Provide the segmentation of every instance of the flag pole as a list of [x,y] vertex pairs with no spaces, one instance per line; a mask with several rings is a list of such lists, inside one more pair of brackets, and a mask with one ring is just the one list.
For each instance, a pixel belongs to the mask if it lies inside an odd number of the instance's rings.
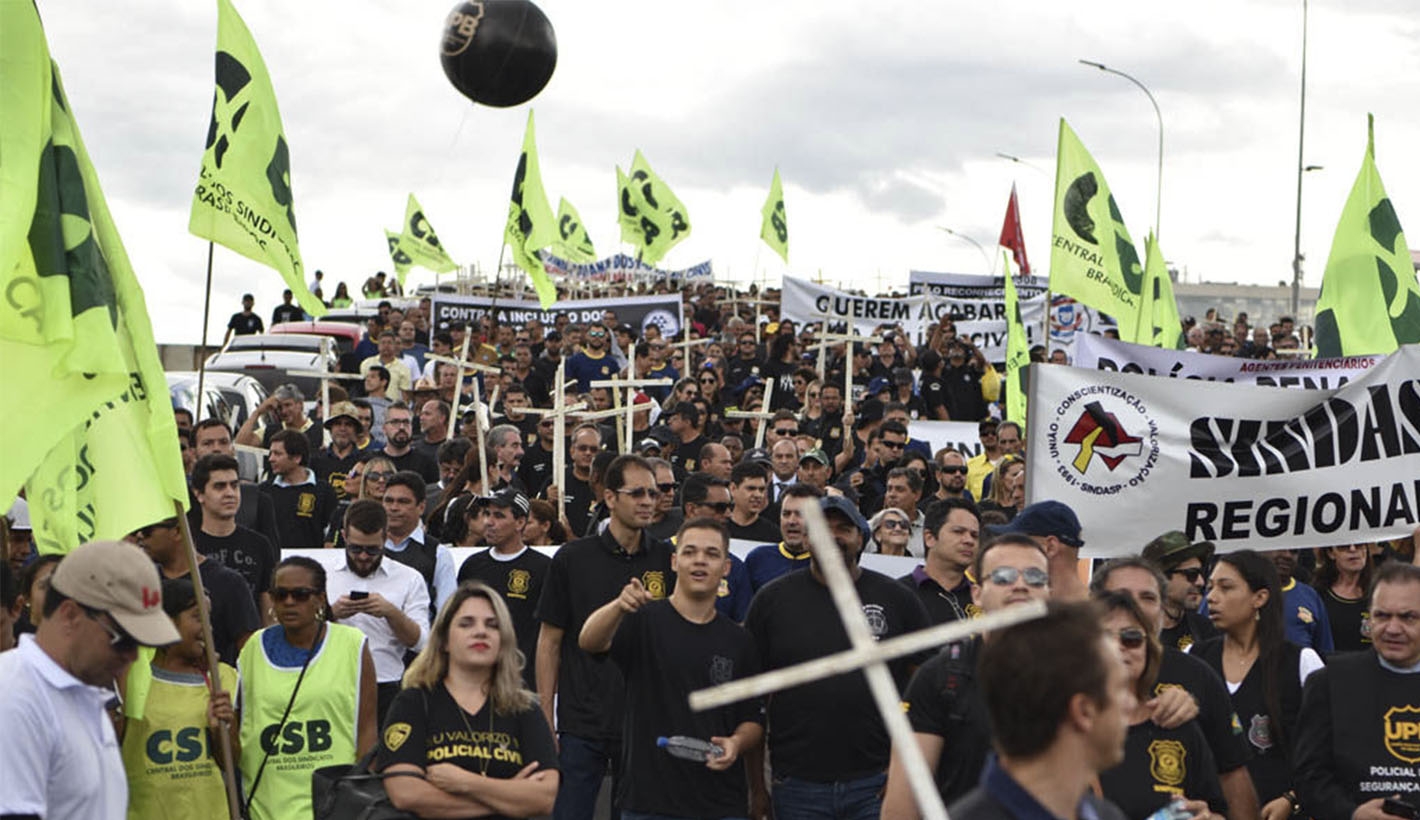
[[[222,692],[220,671],[211,622],[210,609],[200,575],[198,557],[189,521],[181,503],[174,498],[174,507],[187,552],[190,578],[193,584],[206,654],[210,692],[214,695]],[[234,820],[241,818],[240,800],[236,781],[232,746],[228,727],[224,722],[217,733],[220,746],[223,778],[230,816]]]
[[202,419],[202,412],[204,404],[205,363],[206,357],[207,336],[210,307],[214,247],[214,243],[209,240],[206,274],[203,317],[199,355],[198,383],[193,414],[194,424]]

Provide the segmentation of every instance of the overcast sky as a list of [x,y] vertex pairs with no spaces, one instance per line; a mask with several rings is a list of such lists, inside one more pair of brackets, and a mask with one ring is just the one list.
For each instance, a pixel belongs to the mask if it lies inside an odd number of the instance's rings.
[[[1051,192],[1059,117],[1066,117],[1103,169],[1139,248],[1154,218],[1158,130],[1148,99],[1134,84],[1075,62],[1084,57],[1128,72],[1152,88],[1165,121],[1161,248],[1191,281],[1289,282],[1295,213],[1302,0],[1007,2],[727,0],[541,0],[558,33],[559,61],[552,81],[534,101],[543,176],[553,206],[564,195],[579,209],[601,256],[618,251],[613,169],[640,149],[689,209],[693,231],[663,262],[674,269],[711,258],[720,277],[778,279],[787,269],[759,240],[760,210],[776,163],[784,180],[792,273],[869,288],[905,284],[909,269],[984,273],[986,262],[972,245],[936,229],[945,225],[993,248],[1012,181],[1018,186],[1030,259],[1043,274],[1048,266]],[[291,148],[292,179],[304,264],[356,289],[368,274],[390,266],[382,228],[398,228],[410,190],[457,261],[495,267],[527,108],[476,108],[448,85],[437,57],[445,0],[235,0],[269,66]],[[211,106],[217,4],[198,0],[80,3],[39,0],[51,48],[118,225],[147,294],[159,341],[193,343],[199,337],[206,247],[185,229]],[[1420,22],[1413,0],[1311,0],[1305,162],[1324,169],[1306,174],[1301,222],[1307,285],[1319,284],[1338,215],[1364,153],[1366,112],[1375,113],[1378,166],[1414,248],[1420,240]],[[218,340],[241,292],[252,291],[265,318],[284,287],[277,273],[217,248],[210,338]]]

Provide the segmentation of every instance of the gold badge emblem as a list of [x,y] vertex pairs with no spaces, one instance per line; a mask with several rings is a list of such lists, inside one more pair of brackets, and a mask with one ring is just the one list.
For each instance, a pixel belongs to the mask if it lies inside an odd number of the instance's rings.
[[1182,743],[1175,740],[1154,740],[1147,746],[1150,757],[1150,774],[1159,784],[1175,787],[1182,785],[1186,775],[1185,757],[1186,751]]
[[1189,647],[1193,645],[1194,641],[1192,635],[1185,634],[1180,637],[1177,642],[1177,648],[1182,651],[1186,651]]
[[1297,610],[1297,617],[1300,622],[1306,624],[1310,624],[1314,622],[1314,615],[1309,609],[1303,606],[1299,606]]
[[717,591],[717,597],[722,598],[730,596],[730,590],[727,578],[721,578]]
[[303,492],[299,494],[297,501],[297,515],[303,517],[311,517],[314,513],[316,502],[316,497],[314,493]]
[[641,582],[643,586],[649,595],[654,599],[661,599],[667,596],[665,576],[662,571],[648,571],[642,574]]
[[391,751],[397,751],[403,744],[410,734],[411,730],[410,724],[402,722],[390,724],[386,729],[383,736],[385,746]]
[[530,588],[531,578],[530,573],[525,570],[519,569],[514,569],[509,574],[507,578],[507,590],[509,597],[526,598],[528,592]]
[[966,606],[964,611],[968,618],[972,618],[973,619],[981,617],[985,614],[981,607],[974,603],[971,603]]
[[1392,756],[1406,763],[1413,764],[1420,763],[1420,707],[1415,706],[1391,707],[1384,715],[1384,739],[1385,747]]

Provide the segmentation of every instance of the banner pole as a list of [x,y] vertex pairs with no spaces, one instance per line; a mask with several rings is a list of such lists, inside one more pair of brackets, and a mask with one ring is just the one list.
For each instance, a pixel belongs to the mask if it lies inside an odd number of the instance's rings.
[[195,425],[197,421],[202,420],[202,413],[204,405],[205,363],[206,357],[207,337],[210,308],[213,263],[214,243],[209,240],[206,274],[203,317],[199,353],[198,381],[193,416]]

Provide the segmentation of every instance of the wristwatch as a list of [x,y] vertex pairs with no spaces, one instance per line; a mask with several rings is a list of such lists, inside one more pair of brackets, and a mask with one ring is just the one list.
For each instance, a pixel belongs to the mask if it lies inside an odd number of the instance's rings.
[[1290,803],[1292,816],[1301,816],[1303,812],[1302,806],[1298,797],[1294,790],[1290,790],[1284,795]]

